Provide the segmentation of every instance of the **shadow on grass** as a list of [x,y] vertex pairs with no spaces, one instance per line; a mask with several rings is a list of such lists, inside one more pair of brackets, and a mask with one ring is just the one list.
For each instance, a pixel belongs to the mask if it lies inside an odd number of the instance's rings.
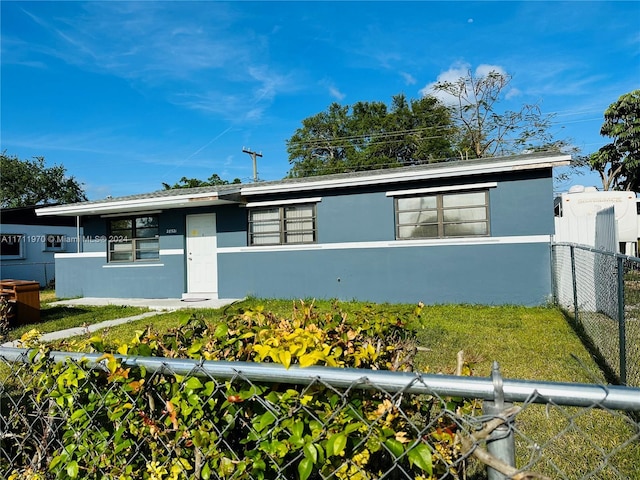
[[607,382],[616,385],[622,385],[621,379],[610,364],[589,335],[580,321],[576,320],[573,315],[563,309],[560,309],[568,323],[577,335],[602,372]]
[[79,307],[54,306],[47,308],[41,310],[40,315],[41,322],[60,320],[60,319],[74,317],[87,314],[90,310],[85,308]]

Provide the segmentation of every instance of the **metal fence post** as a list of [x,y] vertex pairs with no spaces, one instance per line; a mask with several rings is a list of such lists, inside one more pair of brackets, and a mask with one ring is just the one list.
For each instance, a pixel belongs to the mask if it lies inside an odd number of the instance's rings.
[[579,321],[578,315],[579,313],[578,303],[577,282],[576,268],[575,259],[575,249],[574,245],[570,245],[570,256],[571,262],[572,282],[573,293],[574,313],[574,319],[576,322]]
[[[487,440],[487,449],[490,454],[515,468],[515,440],[512,427],[507,423],[505,423],[493,431]],[[493,362],[491,377],[493,382],[494,392],[494,401],[485,401],[483,405],[483,414],[488,416],[499,417],[507,409],[514,405],[504,401],[503,379],[500,373],[498,362]],[[505,480],[509,478],[493,468],[487,467],[487,474],[488,480]]]
[[620,380],[623,385],[627,385],[626,360],[626,341],[625,308],[624,281],[624,257],[617,255],[618,299],[618,311],[619,333],[619,356]]

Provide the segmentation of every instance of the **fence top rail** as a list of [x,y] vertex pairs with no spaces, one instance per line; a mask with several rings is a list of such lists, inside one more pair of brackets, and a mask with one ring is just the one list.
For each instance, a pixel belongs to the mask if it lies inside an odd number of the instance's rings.
[[[127,367],[144,367],[147,371],[171,374],[201,376],[223,379],[241,377],[254,382],[298,384],[304,385],[318,381],[336,388],[380,389],[390,393],[433,394],[447,396],[496,400],[496,391],[493,378],[487,377],[469,377],[411,372],[400,372],[318,366],[304,368],[294,365],[287,368],[280,364],[266,363],[215,361],[115,355]],[[554,403],[558,405],[587,407],[596,406],[613,410],[640,411],[640,388],[591,384],[502,379],[502,400],[510,402]],[[70,360],[100,367],[103,361],[103,354],[97,353],[67,352],[53,351],[48,353],[50,359],[58,364]],[[0,347],[0,357],[10,362],[31,363],[30,354],[33,350],[25,348]]]
[[627,255],[620,253],[597,249],[591,246],[580,244],[565,242],[554,242],[551,246],[572,247],[577,248],[581,250],[588,251],[594,253],[601,254],[632,261],[640,262],[640,258]]

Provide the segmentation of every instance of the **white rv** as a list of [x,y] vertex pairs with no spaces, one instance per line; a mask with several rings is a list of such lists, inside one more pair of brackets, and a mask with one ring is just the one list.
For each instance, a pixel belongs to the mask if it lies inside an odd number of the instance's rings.
[[640,236],[640,223],[638,219],[638,200],[635,192],[619,191],[599,191],[594,187],[585,187],[577,185],[555,199],[555,241],[575,243],[634,256],[638,256],[638,240]]

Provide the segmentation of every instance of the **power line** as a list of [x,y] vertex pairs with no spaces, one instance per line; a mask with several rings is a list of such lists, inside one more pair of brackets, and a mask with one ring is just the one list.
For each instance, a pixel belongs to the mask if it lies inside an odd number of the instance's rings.
[[[306,140],[292,141],[289,145],[298,146],[305,146],[309,148],[326,146],[326,142],[332,142],[329,146],[338,148],[342,147],[353,146],[349,144],[342,145],[333,143],[333,142],[348,141],[369,140],[369,145],[373,141],[397,136],[414,134],[429,130],[448,129],[452,128],[452,124],[438,125],[428,126],[411,129],[383,132],[370,132],[358,135],[339,136],[328,138],[315,138]],[[549,121],[549,128],[570,124],[594,121],[601,118],[586,118],[560,122]],[[567,116],[572,114],[571,110],[562,112],[553,112],[545,115],[548,117],[553,117],[560,114]],[[430,135],[432,136],[420,138],[423,140],[428,140],[440,138],[447,138],[447,135]],[[592,111],[577,111],[576,114],[590,113]]]

